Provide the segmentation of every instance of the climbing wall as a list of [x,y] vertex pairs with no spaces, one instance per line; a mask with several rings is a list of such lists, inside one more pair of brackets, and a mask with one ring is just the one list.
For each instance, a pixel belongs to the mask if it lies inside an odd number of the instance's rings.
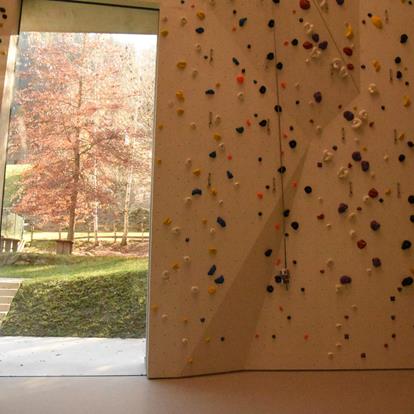
[[184,376],[236,370],[414,368],[413,269],[414,174],[411,81],[414,6],[408,1],[292,0],[176,1],[166,1],[161,8],[158,93],[149,320],[149,376],[154,377]]

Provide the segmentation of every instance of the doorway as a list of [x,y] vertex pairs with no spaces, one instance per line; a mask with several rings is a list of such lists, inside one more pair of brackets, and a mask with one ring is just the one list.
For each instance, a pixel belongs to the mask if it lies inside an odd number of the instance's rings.
[[0,138],[8,144],[3,187],[0,250],[0,318],[0,375],[145,375],[146,302],[151,198],[152,154],[158,11],[131,6],[126,2],[83,2],[44,0],[24,0],[14,73],[14,93],[9,110],[8,131]]

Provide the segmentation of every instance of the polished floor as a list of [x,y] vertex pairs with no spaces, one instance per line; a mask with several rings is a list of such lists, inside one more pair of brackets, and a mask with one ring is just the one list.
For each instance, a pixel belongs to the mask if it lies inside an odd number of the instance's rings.
[[207,414],[414,414],[414,371],[389,372],[319,372],[244,373],[176,380],[165,380],[149,381],[145,377],[57,378],[0,378],[0,414]]
[[146,345],[146,339],[89,338],[60,338],[48,337],[44,338],[32,337],[0,337],[0,376],[66,376],[127,375],[145,375],[146,371],[145,363]]

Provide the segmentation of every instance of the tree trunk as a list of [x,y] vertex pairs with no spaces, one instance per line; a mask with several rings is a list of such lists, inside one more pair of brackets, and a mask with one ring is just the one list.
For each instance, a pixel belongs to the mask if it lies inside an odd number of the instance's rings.
[[[93,221],[94,241],[94,246],[98,246],[99,242],[98,235],[99,228],[98,207],[98,202],[95,195],[95,201],[93,207]],[[95,157],[94,164],[94,174],[93,178],[95,194],[97,190],[97,162]]]
[[76,212],[78,197],[79,190],[80,172],[80,155],[79,140],[78,138],[74,150],[74,162],[73,181],[73,185],[70,198],[69,215],[69,224],[68,231],[67,240],[74,241],[75,230],[76,222]]
[[133,167],[131,163],[128,170],[128,175],[127,179],[125,197],[124,201],[123,218],[123,234],[121,242],[121,246],[126,246],[128,242],[129,219],[130,208],[132,188],[133,178]]
[[[67,240],[74,241],[76,221],[76,211],[78,199],[79,189],[80,173],[81,167],[80,152],[81,128],[78,128],[73,149],[74,157],[73,174],[72,176],[73,180],[70,199],[69,214],[69,222]],[[83,80],[81,76],[79,79],[78,106],[79,114],[82,106],[83,84]],[[85,36],[83,46],[85,50]]]

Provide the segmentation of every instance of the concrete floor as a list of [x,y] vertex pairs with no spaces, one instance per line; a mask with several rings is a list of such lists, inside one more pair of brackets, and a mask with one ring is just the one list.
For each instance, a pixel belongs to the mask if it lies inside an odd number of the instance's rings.
[[245,373],[177,380],[150,381],[143,377],[85,378],[0,378],[0,414],[194,414],[394,414],[414,414],[414,372],[390,372],[321,372]]
[[[145,375],[146,371],[145,367],[146,339],[118,339],[96,338],[48,338],[26,337],[0,337],[0,376],[66,376],[125,375]],[[0,413],[3,413],[0,405]]]

